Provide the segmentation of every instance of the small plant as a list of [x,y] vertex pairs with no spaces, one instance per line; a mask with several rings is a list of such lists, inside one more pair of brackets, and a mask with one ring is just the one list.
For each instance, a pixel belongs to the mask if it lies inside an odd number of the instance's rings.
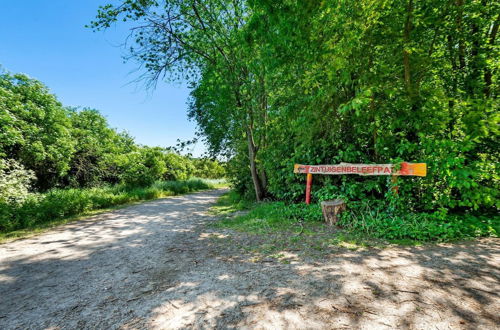
[[373,237],[391,240],[411,240],[424,242],[433,241],[450,241],[485,236],[497,236],[499,228],[499,216],[475,216],[470,214],[454,215],[450,215],[441,212],[427,213],[404,212],[400,207],[396,210],[392,207],[385,207],[379,202],[373,202],[365,201],[363,202],[353,202],[349,203],[349,212],[345,212],[341,218],[340,225],[352,232],[363,233]]

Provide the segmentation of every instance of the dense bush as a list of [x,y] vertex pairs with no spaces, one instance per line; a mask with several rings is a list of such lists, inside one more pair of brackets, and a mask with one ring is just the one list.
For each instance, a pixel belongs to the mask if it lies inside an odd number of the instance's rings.
[[74,152],[75,142],[71,135],[71,123],[66,111],[57,100],[42,83],[20,74],[12,75],[0,72],[0,157],[4,157],[18,161],[27,169],[35,172],[37,179],[36,183],[39,188],[46,189],[55,185],[68,171],[71,158]]
[[35,177],[33,172],[25,169],[22,165],[11,159],[0,159],[0,204],[18,204],[23,202],[27,198],[32,181]]
[[211,184],[198,179],[183,181],[159,181],[149,186],[143,187],[132,187],[124,185],[118,185],[109,187],[89,188],[52,189],[46,193],[29,194],[23,203],[0,203],[0,232],[6,232],[35,226],[91,211],[141,200],[145,200],[191,192],[199,190],[213,188]]
[[[42,192],[57,187],[96,187],[104,185],[121,183],[131,186],[147,186],[158,180],[186,180],[191,177],[218,178],[224,176],[224,168],[215,160],[192,158],[175,153],[166,148],[153,148],[137,145],[132,137],[109,127],[107,120],[95,109],[84,109],[64,108],[42,83],[23,75],[11,75],[7,73],[0,73],[0,157],[16,161],[28,171],[32,171],[36,174],[35,189]],[[7,190],[3,188],[2,194],[7,194]]]
[[163,158],[166,165],[166,170],[164,176],[164,180],[185,180],[193,175],[195,171],[195,167],[190,159],[182,156],[173,152],[169,152],[164,154]]
[[122,169],[120,174],[121,182],[130,186],[146,186],[150,185],[154,182],[161,179],[166,171],[166,166],[163,160],[164,155],[161,151],[155,148],[141,148],[140,150],[127,154],[123,157],[124,161],[121,165]]
[[120,177],[123,173],[113,166],[115,158],[122,158],[122,155],[131,153],[138,149],[131,137],[124,133],[119,133],[115,130],[110,128],[106,120],[97,110],[91,109],[84,109],[80,111],[71,108],[68,112],[72,124],[71,131],[72,138],[77,142],[74,147],[75,151],[71,158],[69,166],[69,170],[62,180],[63,186],[82,187],[100,186],[103,182],[110,183],[115,183],[121,181]]
[[197,177],[211,179],[218,179],[222,178],[226,176],[226,170],[224,166],[218,161],[210,159],[204,158],[194,158],[192,160],[194,167],[194,176]]
[[29,197],[29,190],[31,183],[34,179],[34,175],[31,171],[25,170],[23,166],[19,164],[14,160],[5,160],[0,158],[0,220],[0,231],[9,226],[13,215],[13,210],[23,204]]

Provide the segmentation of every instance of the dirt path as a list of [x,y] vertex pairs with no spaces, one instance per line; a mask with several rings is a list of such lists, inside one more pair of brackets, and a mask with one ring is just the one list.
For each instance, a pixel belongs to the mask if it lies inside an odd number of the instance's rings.
[[258,259],[238,247],[232,237],[239,234],[227,232],[218,233],[206,225],[212,218],[204,213],[223,191],[211,191],[149,202],[94,217],[86,221],[70,224],[36,237],[0,245],[0,329],[25,328],[79,329],[192,328],[315,328],[344,328],[495,329],[500,323],[500,241],[492,239],[467,244],[434,246],[422,248],[393,248],[381,250],[351,251],[340,247],[319,259],[286,252],[280,260],[270,258]]

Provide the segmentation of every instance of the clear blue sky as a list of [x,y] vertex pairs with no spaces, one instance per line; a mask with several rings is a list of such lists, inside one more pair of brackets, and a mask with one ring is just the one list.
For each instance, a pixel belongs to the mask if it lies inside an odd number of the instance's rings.
[[[155,91],[147,91],[142,86],[132,82],[140,73],[134,72],[138,65],[132,61],[125,63],[122,58],[126,51],[120,47],[128,33],[126,26],[120,25],[105,32],[95,32],[85,27],[95,16],[98,6],[115,1],[110,0],[33,0],[16,1],[0,0],[0,64],[5,70],[15,73],[24,73],[45,83],[64,105],[97,108],[108,120],[112,127],[129,132],[139,143],[152,146],[174,146],[177,138],[184,140],[194,138],[195,124],[188,121],[186,113],[189,90],[182,84],[159,83]],[[196,156],[205,150],[200,141],[193,151]]]

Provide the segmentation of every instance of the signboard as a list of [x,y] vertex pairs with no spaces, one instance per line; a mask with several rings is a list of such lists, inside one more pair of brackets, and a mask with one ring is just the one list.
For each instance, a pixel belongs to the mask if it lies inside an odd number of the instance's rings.
[[412,163],[402,162],[400,168],[396,172],[394,164],[362,164],[342,163],[335,165],[305,165],[295,164],[294,169],[294,173],[313,174],[336,175],[356,174],[365,176],[370,175],[385,175],[408,176],[426,176],[427,172],[427,168],[425,163]]
[[[310,204],[310,196],[313,174],[334,175],[344,175],[353,174],[367,176],[389,175],[393,176],[393,182],[395,183],[398,176],[420,176],[425,177],[427,173],[426,163],[412,163],[404,162],[400,164],[398,171],[394,164],[364,164],[342,163],[335,165],[308,165],[294,164],[294,173],[300,173],[307,174],[306,189],[306,203]],[[397,185],[395,190],[397,194]]]

